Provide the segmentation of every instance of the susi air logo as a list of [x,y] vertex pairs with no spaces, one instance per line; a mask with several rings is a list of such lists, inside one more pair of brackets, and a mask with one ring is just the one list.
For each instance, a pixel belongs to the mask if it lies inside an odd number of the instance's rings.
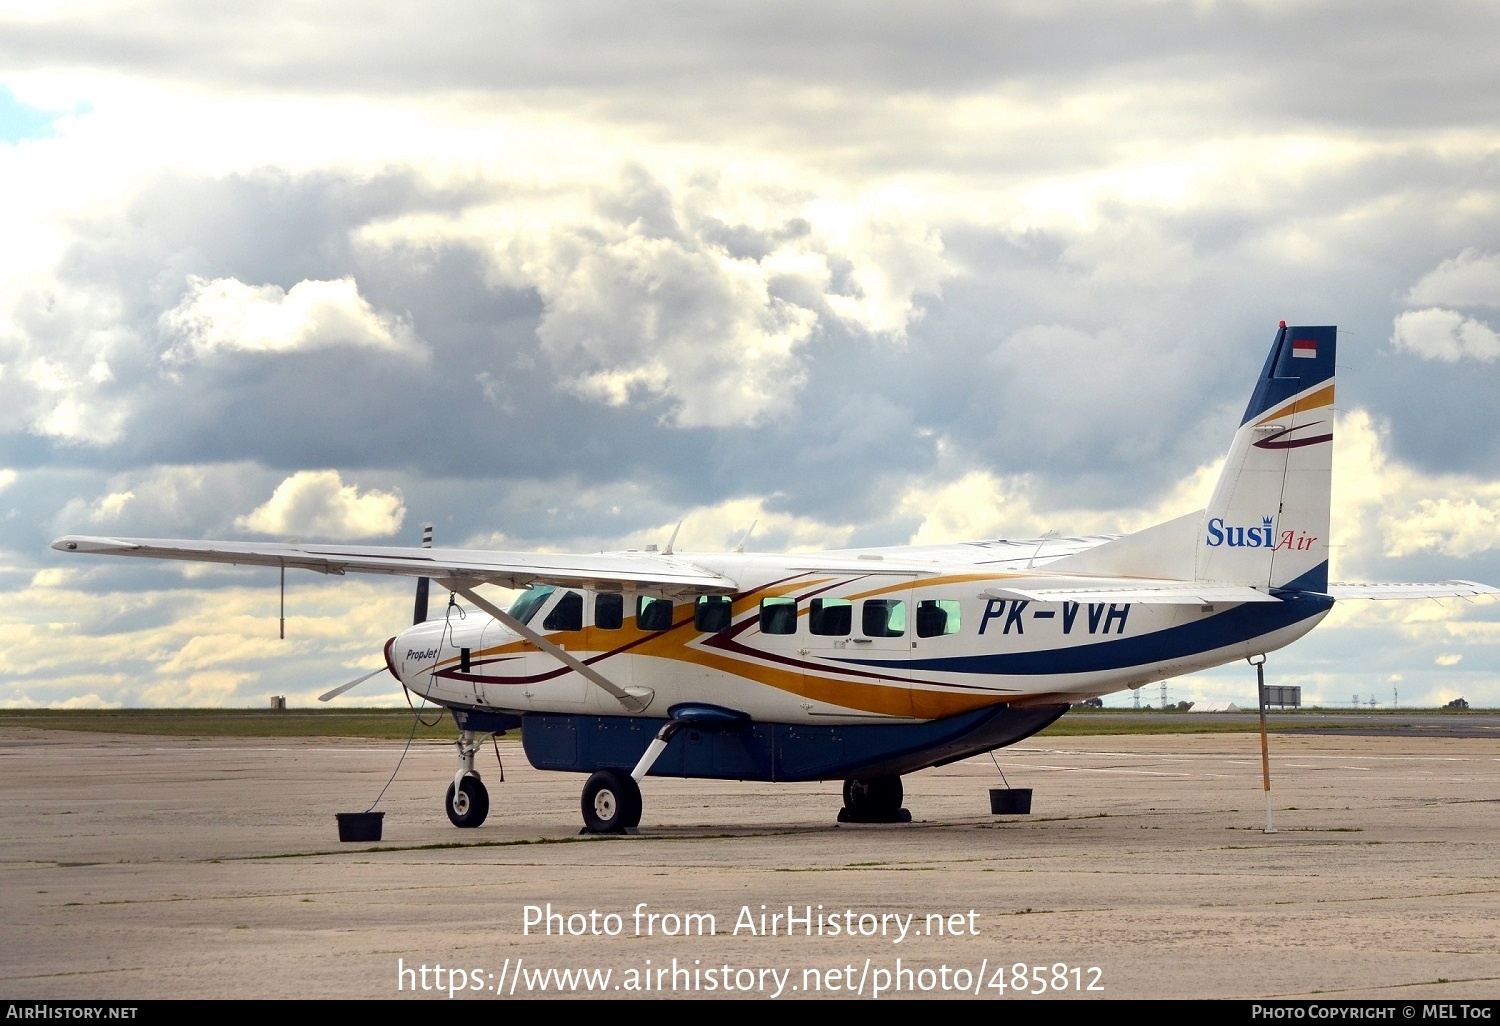
[[1302,551],[1310,550],[1318,538],[1301,531],[1285,530],[1277,536],[1273,518],[1265,515],[1259,527],[1226,526],[1223,517],[1211,518],[1207,526],[1207,546],[1212,547],[1236,547]]
[[1210,519],[1207,526],[1207,543],[1211,548],[1219,546],[1274,549],[1276,545],[1274,522],[1273,517],[1265,516],[1260,526],[1256,527],[1230,526],[1226,527],[1223,518],[1217,517]]

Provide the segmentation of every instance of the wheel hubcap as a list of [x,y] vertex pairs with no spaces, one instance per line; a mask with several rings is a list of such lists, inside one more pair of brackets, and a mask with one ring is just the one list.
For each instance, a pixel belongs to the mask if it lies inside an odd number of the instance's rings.
[[452,803],[454,812],[461,817],[468,814],[470,807],[470,803],[469,796],[466,791],[460,790],[456,790]]
[[617,807],[617,799],[612,791],[605,789],[596,794],[594,801],[594,810],[601,820],[609,821],[614,817]]

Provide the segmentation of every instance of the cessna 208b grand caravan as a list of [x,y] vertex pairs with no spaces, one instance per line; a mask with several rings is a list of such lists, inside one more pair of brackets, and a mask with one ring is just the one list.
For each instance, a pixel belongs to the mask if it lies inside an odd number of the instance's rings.
[[[589,773],[581,801],[586,831],[616,832],[636,827],[643,813],[639,783],[649,774],[765,781],[844,780],[844,821],[889,822],[904,819],[902,775],[1008,746],[1041,730],[1082,700],[1278,650],[1313,630],[1339,598],[1451,597],[1494,593],[1497,589],[1460,580],[1427,585],[1329,585],[1328,574],[1336,328],[1288,327],[1282,322],[1207,508],[1124,537],[1056,537],[797,554],[629,552],[576,555],[331,545],[176,541],[68,536],[53,543],[63,551],[429,578],[489,615],[426,620],[423,580],[415,624],[385,644],[386,668],[409,692],[451,710],[460,732],[457,771],[447,793],[446,812],[457,827],[477,827],[487,816],[490,798],[473,763],[477,747],[493,733],[519,728],[525,754],[536,768]],[[524,591],[505,609],[476,592],[485,583]]]

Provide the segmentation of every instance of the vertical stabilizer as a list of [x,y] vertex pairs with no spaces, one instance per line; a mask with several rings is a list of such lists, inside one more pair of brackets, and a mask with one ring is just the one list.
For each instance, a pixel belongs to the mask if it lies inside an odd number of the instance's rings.
[[1204,518],[1197,544],[1195,575],[1196,580],[1301,590],[1327,591],[1336,332],[1333,326],[1287,327],[1283,322],[1235,438]]

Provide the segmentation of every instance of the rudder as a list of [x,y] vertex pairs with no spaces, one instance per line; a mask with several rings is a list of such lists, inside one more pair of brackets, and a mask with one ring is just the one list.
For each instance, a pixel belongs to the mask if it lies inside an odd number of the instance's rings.
[[1195,557],[1195,580],[1322,592],[1328,587],[1328,537],[1330,522],[1336,328],[1332,326],[1288,327],[1282,322],[1204,517]]

